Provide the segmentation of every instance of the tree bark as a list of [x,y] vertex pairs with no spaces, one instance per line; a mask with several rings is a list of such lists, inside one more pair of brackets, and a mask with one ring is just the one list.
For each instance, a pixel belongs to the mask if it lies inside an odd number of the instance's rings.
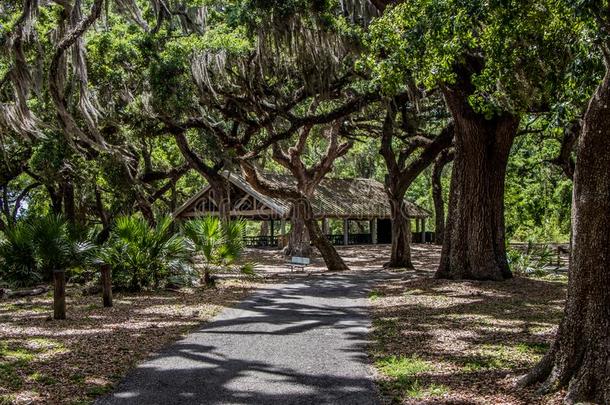
[[384,267],[414,269],[411,259],[410,247],[411,237],[411,226],[404,200],[404,193],[396,197],[390,197],[390,203],[392,216],[391,220],[392,232],[391,257],[389,262],[384,265]]
[[542,360],[520,383],[526,384],[542,382],[541,392],[548,392],[567,386],[566,403],[610,403],[610,271],[610,227],[607,221],[610,215],[610,123],[607,118],[610,113],[610,73],[606,70],[606,75],[590,101],[584,120],[583,128],[578,145],[574,183],[572,217],[572,246],[569,272],[568,295],[564,312],[554,344]]
[[205,176],[213,191],[212,195],[218,209],[219,216],[222,221],[228,221],[230,217],[230,207],[229,182],[218,172],[213,173],[210,171]]
[[444,237],[445,221],[445,212],[442,184],[442,175],[444,167],[453,159],[453,153],[446,149],[435,161],[433,168],[432,179],[432,191],[435,213],[435,244],[442,245]]
[[61,270],[56,270],[53,272],[54,286],[54,319],[59,320],[66,319],[66,301],[65,288],[66,284],[65,279],[65,271]]
[[306,224],[307,210],[305,204],[300,200],[298,200],[292,204],[291,211],[291,229],[288,246],[284,249],[284,255],[289,256],[310,257],[312,253],[310,243],[310,235]]
[[[243,160],[240,164],[246,180],[254,189],[271,197],[276,197],[290,199],[294,201],[293,208],[297,205],[298,209],[293,209],[293,218],[296,211],[302,217],[308,236],[315,246],[320,252],[329,270],[337,271],[349,269],[330,242],[322,232],[314,216],[310,201],[306,194],[300,192],[295,190],[280,188],[271,184],[262,178],[255,167],[250,163]],[[309,193],[313,194],[313,184],[309,189]],[[294,231],[291,230],[291,238]],[[291,227],[295,227],[294,222]]]
[[[395,136],[395,122],[396,109],[392,102],[388,107],[383,126],[380,153],[384,159],[388,172],[388,178],[386,182],[386,192],[391,205],[392,215],[392,245],[390,261],[383,266],[390,268],[413,268],[410,255],[411,228],[404,201],[405,195],[408,189],[415,180],[436,158],[440,153],[451,145],[454,135],[454,125],[450,123],[433,139],[411,134],[410,140],[402,151],[396,153],[393,146],[393,140]],[[421,152],[416,158],[412,157],[419,148]]]
[[315,219],[311,205],[309,201],[305,201],[302,205],[305,207],[305,224],[307,228],[307,232],[313,244],[320,252],[325,262],[326,266],[329,271],[340,271],[349,270],[349,267],[345,263],[329,240],[326,237],[322,231],[317,220]]
[[468,82],[466,86],[458,82],[455,88],[444,88],[444,96],[455,121],[455,160],[453,166],[448,219],[446,226],[441,262],[436,273],[436,278],[491,280],[502,280],[512,277],[507,261],[505,247],[504,202],[504,190],[506,170],[510,151],[519,126],[519,118],[506,113],[489,118],[473,110],[469,103],[468,98],[472,90]]
[[74,224],[76,220],[76,212],[75,205],[74,186],[69,182],[71,181],[67,180],[62,186],[63,192],[64,210],[64,214],[67,220],[72,224]]

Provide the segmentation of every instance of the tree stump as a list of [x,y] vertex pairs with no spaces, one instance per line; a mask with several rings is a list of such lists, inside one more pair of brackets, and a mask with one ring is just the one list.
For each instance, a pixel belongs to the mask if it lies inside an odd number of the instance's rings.
[[54,319],[58,320],[61,319],[66,319],[66,294],[65,289],[66,285],[65,276],[65,270],[54,270],[53,274],[54,284]]

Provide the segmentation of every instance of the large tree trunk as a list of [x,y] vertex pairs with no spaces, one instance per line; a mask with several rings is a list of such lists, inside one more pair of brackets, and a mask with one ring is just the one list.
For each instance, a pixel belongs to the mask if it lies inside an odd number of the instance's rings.
[[308,200],[303,203],[305,210],[305,224],[309,235],[313,244],[320,252],[325,262],[327,269],[331,271],[340,271],[349,270],[349,269],[334,247],[321,230],[318,222],[314,217],[312,207]]
[[300,201],[298,201],[293,204],[291,210],[291,228],[288,246],[284,249],[284,254],[288,256],[311,257],[310,235],[306,225],[307,209],[306,205]]
[[472,110],[463,92],[446,90],[445,98],[455,120],[455,159],[453,167],[450,197],[450,211],[446,227],[441,262],[436,274],[437,278],[492,280],[502,280],[511,277],[506,257],[504,215],[504,195],[505,177],[509,154],[518,128],[519,119],[509,114],[505,114],[488,119]]
[[564,387],[568,388],[565,403],[592,402],[602,404],[610,404],[610,270],[610,226],[607,221],[610,216],[610,130],[610,78],[608,72],[590,103],[584,119],[584,126],[578,146],[574,184],[572,216],[572,243],[567,300],[563,319],[559,327],[555,342],[545,357],[521,382],[527,384],[545,381],[540,390],[546,392]]
[[403,268],[414,269],[411,259],[410,249],[411,235],[411,226],[404,200],[401,196],[405,193],[399,193],[399,197],[390,197],[391,212],[392,216],[391,221],[392,240],[390,261],[384,265],[384,267],[393,268]]

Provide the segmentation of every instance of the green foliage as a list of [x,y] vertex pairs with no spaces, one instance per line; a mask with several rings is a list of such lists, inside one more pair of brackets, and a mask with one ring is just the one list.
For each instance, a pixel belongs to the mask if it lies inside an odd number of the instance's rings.
[[50,281],[53,270],[61,270],[66,271],[91,264],[95,253],[95,245],[91,242],[93,235],[84,236],[76,231],[62,216],[48,215],[19,221],[12,227],[4,231],[4,237],[0,239],[0,280],[10,285],[18,287],[28,286],[40,281]]
[[553,137],[541,140],[541,134],[532,134],[520,137],[516,140],[508,164],[505,194],[505,214],[506,230],[509,240],[521,242],[566,242],[569,238],[571,217],[572,182],[557,168],[547,163],[559,154],[559,142]]
[[526,2],[513,1],[503,2],[444,0],[419,0],[400,3],[386,11],[383,16],[373,23],[366,41],[369,52],[362,60],[362,65],[373,72],[374,78],[390,94],[402,89],[410,79],[428,88],[454,84],[458,76],[466,72],[473,73],[472,83],[476,86],[469,102],[480,111],[491,114],[497,110],[522,112],[533,106],[548,105],[556,101],[556,95],[561,91],[570,99],[582,100],[582,92],[573,91],[577,88],[590,90],[590,75],[573,75],[577,70],[583,70],[583,65],[595,70],[596,63],[581,35],[582,27],[570,14],[570,10],[554,1]]
[[507,256],[510,268],[513,273],[528,276],[543,276],[549,273],[549,266],[554,257],[554,251],[547,245],[535,245],[530,241],[525,248],[526,249],[509,248],[507,252]]
[[391,377],[396,377],[396,378],[408,376],[414,376],[420,373],[429,372],[433,370],[434,368],[432,364],[417,357],[393,356],[387,356],[389,357],[384,357],[376,361],[376,367],[384,374]]
[[122,216],[116,220],[112,233],[107,243],[101,250],[101,260],[112,266],[113,285],[117,287],[137,291],[146,288],[157,288],[171,281],[182,280],[187,283],[191,272],[190,263],[191,250],[185,238],[172,231],[172,218],[167,216],[160,218],[155,226],[148,224],[140,215]]
[[3,237],[0,234],[0,282],[11,286],[20,287],[31,285],[42,280],[41,276],[37,270],[37,264],[35,251],[35,247],[32,240],[32,228],[30,224],[24,221],[19,221],[16,225],[5,230]]
[[[221,221],[218,217],[212,216],[190,220],[184,223],[183,228],[184,235],[193,243],[195,251],[202,256],[203,262],[203,277],[206,281],[212,273],[222,270],[230,269],[243,250],[243,237],[246,223],[242,220],[232,221]],[[240,268],[241,271],[247,274],[253,270],[251,265],[247,265]]]
[[45,278],[50,278],[54,270],[67,270],[79,266],[85,266],[92,263],[95,251],[95,245],[88,240],[79,238],[79,233],[75,229],[70,227],[69,223],[61,216],[49,215],[31,221],[33,242],[36,247],[36,254],[39,267]]

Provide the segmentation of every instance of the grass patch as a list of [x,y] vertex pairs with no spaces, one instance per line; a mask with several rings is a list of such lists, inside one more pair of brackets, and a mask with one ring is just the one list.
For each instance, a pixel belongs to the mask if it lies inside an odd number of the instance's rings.
[[412,399],[435,398],[448,394],[450,392],[448,387],[444,385],[433,383],[422,383],[419,378],[411,377],[405,377],[397,379],[387,380],[379,382],[382,392],[384,392],[385,396],[391,398],[393,403],[401,403],[405,398]]
[[15,403],[16,401],[16,396],[13,394],[1,394],[0,397],[0,405],[11,405]]
[[17,374],[15,366],[12,364],[0,362],[0,386],[10,388],[8,389],[16,390],[20,389],[22,385],[22,381],[18,374]]
[[368,296],[371,301],[373,301],[377,300],[383,296],[379,291],[374,290],[370,292]]
[[30,380],[40,383],[44,385],[52,385],[57,383],[56,379],[52,377],[38,372],[33,372],[29,377]]
[[522,354],[543,356],[549,349],[550,345],[547,343],[520,343],[516,345],[516,350]]
[[96,397],[101,396],[111,391],[113,387],[110,383],[107,385],[95,386],[88,388],[87,392],[87,396],[92,397]]
[[408,357],[402,356],[396,356],[392,355],[381,358],[376,361],[375,365],[380,372],[389,377],[399,378],[409,376],[413,376],[434,370],[433,364],[427,361],[421,359],[415,356]]
[[418,377],[424,374],[435,370],[434,364],[415,356],[395,356],[393,355],[380,358],[375,363],[376,369],[387,378],[381,384],[382,391],[399,402],[403,397],[418,399],[441,396],[449,392],[448,388],[442,385],[432,383],[428,384],[422,383]]
[[434,383],[427,385],[422,384],[416,379],[406,388],[405,392],[406,396],[412,398],[416,399],[420,399],[428,397],[439,397],[444,395],[448,393],[449,391],[447,387],[442,385],[434,384]]

